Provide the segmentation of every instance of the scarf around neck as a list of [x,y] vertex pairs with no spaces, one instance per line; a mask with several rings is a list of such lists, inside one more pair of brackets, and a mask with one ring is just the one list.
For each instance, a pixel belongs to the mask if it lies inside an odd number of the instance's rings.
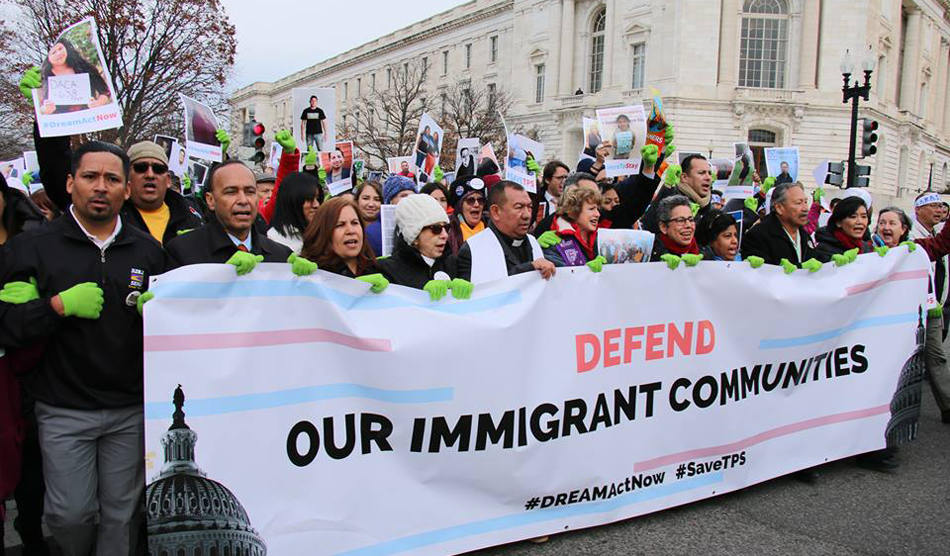
[[668,251],[673,254],[680,256],[684,254],[699,254],[699,250],[696,242],[695,235],[692,239],[690,245],[684,246],[676,242],[667,235],[661,232],[657,235]]

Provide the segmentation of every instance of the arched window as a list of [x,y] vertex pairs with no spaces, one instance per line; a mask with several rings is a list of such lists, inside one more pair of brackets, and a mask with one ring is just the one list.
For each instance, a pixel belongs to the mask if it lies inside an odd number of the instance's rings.
[[601,91],[603,81],[603,73],[605,42],[606,18],[606,8],[602,8],[596,15],[593,20],[590,48],[589,92],[594,93]]
[[765,148],[777,147],[777,136],[775,132],[763,129],[750,129],[748,135],[748,142],[753,154],[754,164],[757,171],[762,178],[767,177],[767,171],[764,152]]
[[784,88],[787,60],[789,16],[786,0],[745,0],[743,7],[739,65],[739,86],[744,87],[769,88]]

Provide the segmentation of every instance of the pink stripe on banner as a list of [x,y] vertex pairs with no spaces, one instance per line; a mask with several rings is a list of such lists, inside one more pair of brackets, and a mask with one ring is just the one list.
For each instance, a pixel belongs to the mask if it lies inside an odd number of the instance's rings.
[[913,271],[906,271],[896,272],[883,278],[873,282],[864,283],[849,287],[846,291],[848,296],[864,293],[890,282],[921,279],[927,279],[929,275],[927,270],[915,270]]
[[392,351],[391,340],[381,339],[360,338],[324,329],[295,329],[293,330],[200,334],[176,335],[151,335],[144,338],[146,352],[157,352],[228,349],[311,343],[331,343],[363,351],[388,352]]
[[880,406],[816,418],[775,428],[733,443],[717,446],[696,449],[660,457],[635,464],[634,472],[645,471],[681,462],[721,455],[729,454],[772,439],[823,426],[871,417],[890,412],[890,404]]

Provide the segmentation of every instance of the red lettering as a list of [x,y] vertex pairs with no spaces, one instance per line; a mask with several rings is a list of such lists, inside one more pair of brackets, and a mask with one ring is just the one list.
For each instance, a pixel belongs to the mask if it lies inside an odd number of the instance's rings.
[[708,320],[699,321],[697,343],[696,350],[696,354],[699,355],[707,354],[713,351],[715,344],[715,329],[712,323]]
[[642,336],[644,332],[644,327],[640,326],[630,328],[626,328],[624,331],[624,364],[629,364],[631,361],[633,351],[642,348],[642,342],[639,340],[634,340],[634,337]]
[[685,355],[689,355],[691,350],[692,337],[693,333],[693,322],[687,322],[685,325],[685,334],[681,334],[674,323],[669,323],[667,330],[667,357],[673,357],[675,349],[678,347],[681,354]]
[[663,332],[665,325],[659,324],[655,325],[648,325],[646,331],[646,359],[647,361],[663,358],[662,339],[660,336]]
[[620,360],[619,351],[620,347],[619,340],[621,333],[621,328],[604,331],[604,367],[612,367],[620,364]]
[[[600,359],[601,348],[598,338],[592,334],[582,334],[576,336],[576,349],[577,371],[579,373],[588,372],[596,367]],[[590,360],[586,359],[587,346],[592,346],[592,356]]]

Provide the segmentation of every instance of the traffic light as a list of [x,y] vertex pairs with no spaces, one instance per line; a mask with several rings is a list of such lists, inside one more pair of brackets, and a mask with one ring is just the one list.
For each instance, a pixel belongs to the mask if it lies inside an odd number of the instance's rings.
[[879,126],[878,122],[865,117],[862,121],[862,157],[872,156],[877,153],[877,148],[875,144],[878,140],[878,136],[876,132]]
[[865,165],[855,164],[855,177],[854,187],[869,187],[869,178],[871,171],[871,165]]
[[837,163],[828,162],[828,172],[825,179],[826,184],[842,187],[844,180],[845,162]]
[[252,141],[251,146],[255,149],[255,153],[252,155],[251,160],[256,163],[262,163],[265,159],[265,154],[263,151],[265,144],[265,140],[263,136],[265,131],[265,126],[262,124],[252,120],[250,129]]

